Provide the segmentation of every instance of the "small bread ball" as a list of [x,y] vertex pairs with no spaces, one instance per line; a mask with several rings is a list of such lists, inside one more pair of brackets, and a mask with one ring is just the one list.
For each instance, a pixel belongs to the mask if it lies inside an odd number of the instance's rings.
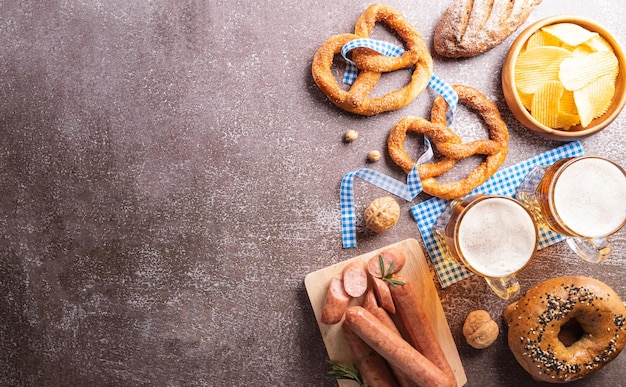
[[396,224],[400,215],[400,208],[397,202],[392,197],[386,196],[375,199],[369,204],[364,213],[364,217],[367,228],[377,233],[381,233],[388,230]]
[[373,150],[368,153],[368,160],[371,162],[375,162],[379,160],[380,160],[381,156],[380,152],[377,150]]
[[469,345],[477,349],[483,349],[488,347],[495,342],[499,333],[499,328],[496,322],[491,317],[487,311],[483,310],[475,310],[468,314],[463,327],[463,333]]
[[358,137],[358,133],[356,130],[352,130],[352,129],[345,132],[344,139],[346,142],[351,142],[355,141]]

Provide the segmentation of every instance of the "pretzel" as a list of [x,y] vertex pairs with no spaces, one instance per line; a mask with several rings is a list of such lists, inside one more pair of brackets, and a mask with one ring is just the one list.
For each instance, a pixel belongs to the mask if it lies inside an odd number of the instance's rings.
[[378,4],[371,4],[357,20],[355,24],[355,35],[366,37],[371,34],[376,22],[382,22],[392,29],[405,44],[406,51],[399,57],[393,57],[382,55],[377,52],[367,48],[357,48],[353,49],[352,59],[359,69],[382,73],[413,67],[419,62],[419,71],[430,70],[426,79],[426,84],[432,72],[432,58],[424,41],[419,33],[400,12],[389,6]]
[[[427,86],[433,71],[433,61],[426,45],[416,28],[410,24],[404,16],[392,7],[378,4],[374,4],[369,6],[356,22],[354,34],[342,34],[331,36],[315,53],[312,64],[313,79],[322,92],[337,106],[352,113],[369,116],[388,111],[396,110],[405,106],[412,102]],[[354,39],[367,38],[371,32],[376,22],[382,22],[392,29],[405,44],[406,50],[401,57],[388,57],[368,48],[354,48],[351,56],[359,71],[355,81],[348,91],[340,88],[331,70],[334,58],[346,43]],[[371,94],[383,73],[407,68],[413,69],[410,82],[400,89],[392,91],[380,97],[370,98]]]
[[[408,174],[416,164],[405,151],[404,144],[407,132],[421,133],[430,138],[437,151],[445,157],[434,163],[418,165],[418,171],[422,184],[423,191],[431,195],[444,199],[454,199],[464,196],[491,177],[504,161],[508,151],[508,130],[495,104],[477,90],[468,86],[454,85],[453,87],[457,93],[459,100],[479,114],[489,128],[490,139],[476,140],[465,144],[458,135],[445,125],[446,121],[445,114],[448,104],[441,96],[436,99],[431,110],[431,122],[416,116],[405,117],[393,127],[388,136],[388,150],[392,160]],[[485,155],[485,159],[464,178],[455,182],[439,183],[436,178],[453,168],[457,161],[475,155]]]

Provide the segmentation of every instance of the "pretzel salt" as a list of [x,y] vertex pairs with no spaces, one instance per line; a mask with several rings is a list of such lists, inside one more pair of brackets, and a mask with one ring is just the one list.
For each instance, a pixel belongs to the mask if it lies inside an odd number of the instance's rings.
[[[445,125],[446,121],[445,114],[448,104],[441,96],[436,99],[431,110],[431,122],[416,116],[406,117],[396,124],[390,132],[388,139],[388,151],[393,161],[408,174],[415,164],[404,148],[404,143],[407,132],[422,133],[430,139],[438,152],[444,156],[442,160],[434,163],[418,165],[418,171],[424,192],[443,199],[454,199],[464,196],[491,177],[504,161],[508,152],[508,130],[495,104],[477,90],[468,86],[454,85],[455,90],[461,102],[477,112],[483,119],[488,127],[490,139],[477,140],[467,143],[463,143],[460,137]],[[475,155],[482,155],[486,156],[482,163],[471,171],[465,178],[455,182],[440,183],[435,179],[454,167],[457,161]]]
[[[316,52],[313,59],[312,68],[313,79],[323,93],[336,105],[349,112],[368,116],[401,108],[412,102],[427,86],[433,71],[432,58],[423,39],[415,27],[399,12],[392,7],[378,4],[374,4],[369,6],[356,22],[354,34],[343,34],[331,36]],[[406,50],[401,57],[388,57],[367,48],[354,48],[352,57],[359,71],[355,81],[348,91],[340,88],[331,70],[334,56],[340,53],[343,46],[351,40],[365,38],[369,36],[376,22],[384,23],[397,34],[406,46]],[[383,73],[405,68],[413,69],[410,82],[402,88],[374,98],[369,97]]]

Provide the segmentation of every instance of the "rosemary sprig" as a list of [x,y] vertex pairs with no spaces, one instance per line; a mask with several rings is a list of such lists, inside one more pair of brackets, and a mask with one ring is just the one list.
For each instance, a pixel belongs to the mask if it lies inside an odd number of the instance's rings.
[[361,387],[365,386],[364,382],[360,373],[357,367],[355,366],[350,367],[342,365],[330,360],[327,360],[327,363],[331,366],[331,370],[327,372],[327,376],[333,377],[337,379],[343,379],[352,380],[358,383]]
[[393,270],[395,266],[395,262],[393,260],[391,263],[387,272],[385,272],[385,264],[383,259],[382,254],[379,254],[379,262],[381,270],[382,277],[380,278],[388,283],[392,286],[395,287],[398,285],[404,285],[407,284],[403,281],[392,278]]

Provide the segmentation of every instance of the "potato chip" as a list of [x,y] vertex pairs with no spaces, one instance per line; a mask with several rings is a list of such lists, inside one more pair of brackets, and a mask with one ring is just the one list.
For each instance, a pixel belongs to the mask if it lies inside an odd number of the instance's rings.
[[574,57],[588,55],[596,52],[598,51],[589,46],[585,45],[580,45],[576,47],[572,50],[572,52]]
[[580,116],[577,114],[571,114],[563,112],[559,112],[557,116],[557,122],[554,128],[557,129],[561,129],[568,130],[572,127],[580,124]]
[[568,45],[573,46],[577,46],[587,41],[593,37],[598,35],[598,33],[592,32],[574,23],[559,23],[541,28],[543,31],[557,38]]
[[524,107],[530,111],[532,107],[533,94],[529,94],[519,93],[518,91],[518,95]]
[[578,113],[574,98],[574,94],[573,91],[565,90],[561,98],[559,105],[559,109],[560,109],[559,113],[578,115]]
[[[609,99],[604,106],[598,110],[597,110],[595,116],[594,114],[594,119],[597,118],[601,117],[603,115],[608,112],[608,111],[611,106],[612,102],[612,97],[610,101]],[[612,94],[613,96],[614,94],[614,90]]]
[[563,47],[565,45],[567,49],[572,46],[568,46],[558,38],[541,30],[539,30],[533,33],[526,43],[525,48],[526,50],[534,47],[547,46]]
[[617,58],[613,52],[607,51],[601,51],[586,55],[578,55],[574,58],[568,58],[563,60],[560,64],[560,69],[558,73],[558,77],[562,82],[564,86],[567,90],[577,90],[596,79],[607,75],[615,78],[619,70]]
[[514,77],[517,88],[521,93],[530,94],[534,93],[540,86],[547,82],[559,79],[560,63],[567,58],[571,58],[573,54],[569,51],[560,47],[543,46],[531,48],[519,54],[515,67],[515,72]]
[[515,68],[515,82],[517,86],[517,92],[523,105],[529,110],[532,116],[544,125],[557,129],[567,130],[576,125],[587,127],[592,120],[605,114],[610,107],[615,91],[615,82],[620,70],[618,60],[609,41],[598,34],[572,23],[560,23],[545,27],[533,34],[528,40],[519,56]]
[[[590,84],[581,90],[588,89],[594,91],[589,93],[592,95],[595,93],[595,95],[590,99],[594,100],[595,98],[598,108],[593,117],[594,119],[599,117],[606,113],[610,107],[613,97],[615,94],[615,83],[613,79],[609,77],[603,77]],[[604,101],[604,105],[600,108],[601,104],[602,99]]]
[[609,51],[613,52],[613,49],[611,45],[606,39],[599,35],[597,35],[584,43],[583,45],[591,48],[595,51]]
[[605,113],[610,105],[615,91],[615,84],[613,78],[609,76],[605,76],[595,80],[578,90],[574,91],[574,97],[580,118],[581,124],[584,127],[588,126],[591,121]]
[[556,80],[546,82],[538,87],[533,97],[531,114],[536,120],[545,125],[552,128],[556,127],[558,118],[559,106],[559,102],[565,90],[561,82],[557,80]]

